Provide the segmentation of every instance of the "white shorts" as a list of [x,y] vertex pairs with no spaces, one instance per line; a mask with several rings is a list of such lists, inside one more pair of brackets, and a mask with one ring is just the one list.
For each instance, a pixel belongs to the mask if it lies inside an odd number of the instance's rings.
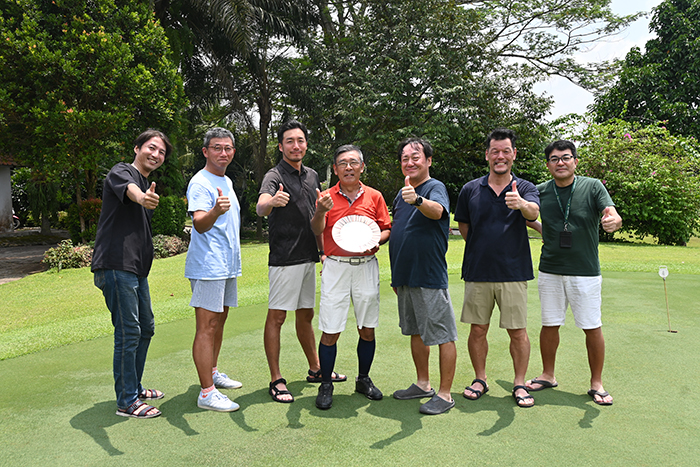
[[539,272],[538,283],[538,288],[542,314],[542,326],[560,326],[565,324],[566,309],[570,305],[576,326],[583,330],[594,329],[602,326],[601,315],[601,298],[602,276],[573,276],[557,275]]
[[316,284],[316,263],[310,262],[296,265],[286,266],[269,266],[269,295],[268,308],[274,310],[291,311],[301,309],[313,309],[315,306]]
[[376,328],[379,320],[379,271],[377,258],[373,256],[361,264],[352,264],[335,261],[329,257],[324,261],[321,279],[321,294],[319,310],[319,329],[328,334],[334,334],[342,332],[345,328],[351,300],[353,305],[358,328]]
[[192,295],[190,306],[197,308],[203,308],[209,311],[220,313],[224,312],[224,307],[238,307],[237,296],[237,281],[235,277],[230,279],[210,280],[190,279]]

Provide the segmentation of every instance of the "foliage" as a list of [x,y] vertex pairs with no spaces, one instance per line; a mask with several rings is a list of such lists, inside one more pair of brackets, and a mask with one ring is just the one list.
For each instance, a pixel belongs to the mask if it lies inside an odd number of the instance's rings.
[[398,141],[409,135],[428,137],[436,150],[431,175],[445,182],[454,201],[463,183],[487,172],[483,144],[487,132],[502,125],[513,129],[520,135],[518,159],[515,169],[520,176],[537,181],[545,176],[538,160],[547,131],[542,121],[552,101],[533,92],[534,83],[550,74],[560,74],[585,85],[592,85],[601,69],[586,69],[569,59],[578,48],[615,32],[625,25],[632,17],[617,18],[610,13],[607,0],[558,2],[495,1],[460,4],[438,0],[404,1],[366,0],[361,2],[319,1],[323,19],[321,29],[311,31],[304,45],[303,53],[283,68],[287,109],[282,114],[298,115],[312,131],[308,163],[320,170],[330,163],[333,150],[341,144],[354,143],[362,146],[367,162],[366,182],[380,189],[390,201],[403,181],[395,154]]
[[673,134],[700,135],[700,2],[687,0],[666,0],[655,9],[649,28],[657,36],[646,43],[644,53],[637,46],[626,55],[618,81],[606,92],[597,96],[591,110],[600,122],[614,117],[630,121],[638,120],[644,124],[652,124],[658,121],[665,121],[668,128]]
[[176,131],[180,125],[180,111],[186,105],[181,79],[170,60],[167,38],[154,17],[148,3],[119,0],[0,0],[0,97],[0,145],[11,149],[15,159],[39,172],[48,179],[58,178],[60,173],[69,173],[73,182],[75,199],[78,204],[83,200],[83,186],[88,198],[96,197],[98,177],[131,151],[130,141],[147,127],[158,127],[167,133]]
[[700,145],[696,139],[671,135],[668,129],[659,125],[644,126],[619,120],[613,120],[603,124],[585,124],[572,134],[567,134],[565,128],[560,128],[564,138],[580,142],[579,154],[581,159],[577,170],[579,174],[600,179],[605,184],[623,220],[622,231],[630,233],[641,239],[647,236],[655,237],[661,245],[685,245],[700,226]]
[[88,245],[74,245],[71,240],[63,240],[58,246],[50,249],[45,252],[42,262],[51,268],[55,268],[59,270],[66,269],[90,266],[92,260],[93,248]]
[[176,236],[156,235],[153,237],[154,255],[156,259],[169,257],[186,252],[188,249],[188,242]]
[[159,235],[182,236],[187,214],[187,206],[186,201],[179,197],[175,196],[160,197],[158,206],[154,211],[151,223],[153,236]]
[[[82,202],[80,206],[73,204],[68,208],[68,213],[67,220],[68,228],[72,241],[76,243],[85,243],[94,241],[101,211],[102,203],[102,199],[87,199]],[[84,230],[81,230],[80,218],[84,219]]]

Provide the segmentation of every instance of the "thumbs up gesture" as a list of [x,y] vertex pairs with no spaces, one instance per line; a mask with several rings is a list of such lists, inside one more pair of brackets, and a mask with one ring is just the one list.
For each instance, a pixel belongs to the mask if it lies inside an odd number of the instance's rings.
[[278,191],[275,194],[270,200],[270,205],[273,207],[283,207],[287,205],[289,201],[290,197],[289,193],[284,192],[283,184],[280,183]]
[[410,183],[410,177],[406,175],[405,180],[405,184],[403,188],[402,186],[401,193],[402,199],[408,204],[413,204],[416,202],[417,196],[415,189]]
[[141,205],[147,209],[153,210],[158,206],[159,202],[159,195],[155,191],[156,183],[152,182],[151,186],[143,193],[143,197],[141,199]]
[[524,200],[519,194],[517,189],[517,185],[514,179],[511,185],[511,191],[506,193],[505,196],[506,206],[513,210],[519,210],[522,208]]
[[231,205],[230,200],[228,196],[223,196],[223,192],[221,188],[217,187],[218,196],[216,200],[214,208],[217,215],[219,216],[223,214],[229,210]]
[[317,195],[317,211],[324,213],[330,211],[333,207],[333,202],[331,196],[329,192],[324,195],[323,196],[318,188],[316,189]]
[[604,208],[603,215],[601,221],[601,225],[606,232],[610,233],[614,232],[620,228],[622,224],[622,220],[617,212],[614,207],[608,207]]

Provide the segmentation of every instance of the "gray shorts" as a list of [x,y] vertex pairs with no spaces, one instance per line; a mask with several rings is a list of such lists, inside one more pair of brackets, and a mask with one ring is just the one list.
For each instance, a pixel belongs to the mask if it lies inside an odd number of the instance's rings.
[[301,309],[313,309],[315,305],[316,289],[316,263],[311,262],[296,265],[284,266],[270,266],[268,271],[269,283],[269,291],[268,308],[274,310],[290,311]]
[[230,279],[214,280],[208,280],[190,279],[192,294],[190,306],[197,308],[203,308],[209,311],[220,313],[224,312],[224,307],[238,307],[237,296],[237,281],[235,277]]
[[399,325],[403,335],[420,335],[425,345],[439,345],[457,340],[457,330],[455,317],[448,289],[436,289],[402,286],[397,288],[399,317]]

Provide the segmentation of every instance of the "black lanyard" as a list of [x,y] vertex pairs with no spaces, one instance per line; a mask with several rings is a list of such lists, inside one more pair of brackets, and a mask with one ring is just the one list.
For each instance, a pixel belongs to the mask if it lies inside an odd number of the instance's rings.
[[564,231],[568,231],[568,221],[571,203],[573,196],[577,180],[575,176],[572,186],[568,201],[567,202],[566,211],[563,209],[558,191],[555,183],[553,183],[553,188],[561,211],[564,217]]

